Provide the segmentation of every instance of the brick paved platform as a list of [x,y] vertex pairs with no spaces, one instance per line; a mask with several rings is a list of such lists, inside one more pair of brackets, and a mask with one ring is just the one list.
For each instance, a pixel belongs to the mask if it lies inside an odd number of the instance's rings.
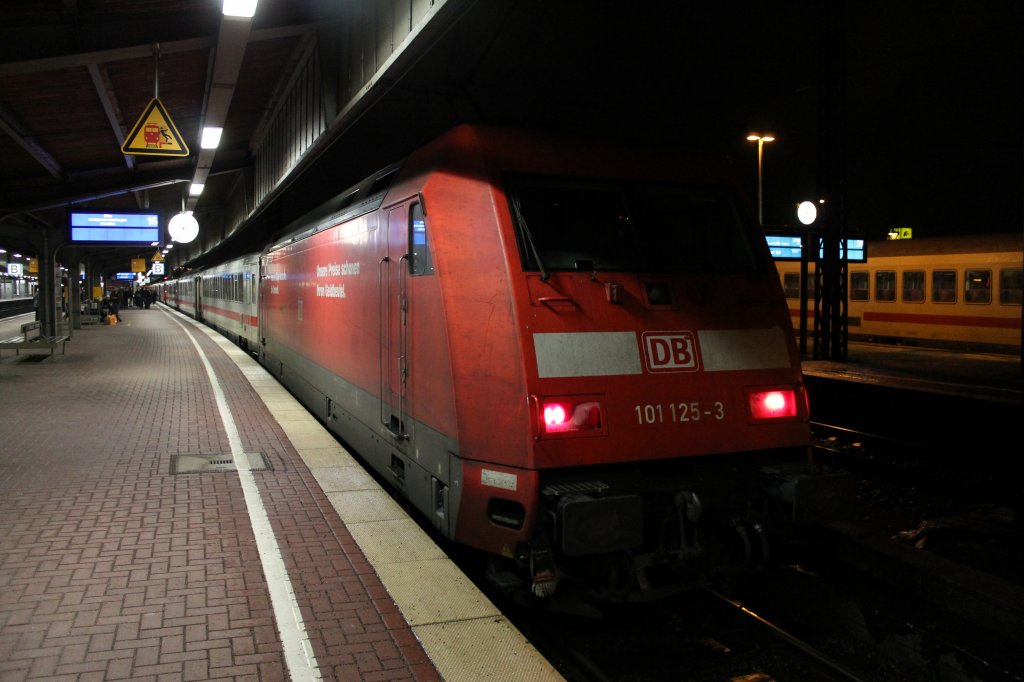
[[[290,678],[355,680],[554,679],[558,677],[483,598],[473,594],[464,578],[446,578],[454,594],[434,589],[433,601],[395,604],[412,571],[450,568],[442,552],[411,553],[375,568],[366,557],[383,553],[392,530],[407,532],[410,523],[344,451],[298,407],[253,361],[204,329],[157,308],[122,310],[123,325],[77,330],[66,354],[53,363],[5,356],[0,371],[0,680],[281,680]],[[231,446],[202,357],[206,356],[237,426],[241,446],[251,460],[264,459],[270,468],[249,472],[276,539],[306,633],[311,673],[290,669],[257,542],[239,472],[171,473],[175,455],[231,456]],[[497,654],[467,641],[467,632],[486,632]],[[448,602],[469,603],[468,615],[451,616]],[[279,413],[295,415],[296,422],[280,421]],[[509,641],[523,648],[507,653]],[[373,537],[386,540],[374,550]]]

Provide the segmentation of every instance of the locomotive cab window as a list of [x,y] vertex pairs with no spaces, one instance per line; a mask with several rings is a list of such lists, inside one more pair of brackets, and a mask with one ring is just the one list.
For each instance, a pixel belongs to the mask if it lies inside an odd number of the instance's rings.
[[434,269],[426,224],[421,203],[415,203],[410,206],[409,217],[409,239],[410,257],[409,262],[410,274],[413,276],[430,275],[434,273]]
[[759,267],[749,235],[731,194],[720,188],[680,186],[643,186],[630,182],[515,176],[506,179],[510,208],[517,230],[517,238],[524,271],[632,271],[666,273],[755,273]]

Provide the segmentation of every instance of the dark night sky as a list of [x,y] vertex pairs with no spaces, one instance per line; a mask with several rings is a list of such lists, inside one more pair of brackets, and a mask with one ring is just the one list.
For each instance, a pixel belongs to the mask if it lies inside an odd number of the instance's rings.
[[[765,219],[768,224],[796,224],[795,205],[819,195],[819,61],[822,45],[843,44],[818,38],[831,27],[845,37],[845,128],[847,229],[877,240],[893,227],[913,227],[915,236],[1018,231],[1023,230],[1024,133],[1020,43],[1024,41],[1024,3],[1019,0],[794,0],[783,2],[741,0],[713,3],[591,0],[478,2],[473,12],[502,14],[492,34],[467,21],[430,81],[457,85],[466,105],[484,122],[553,127],[633,138],[728,155],[746,192],[756,195],[756,146],[744,139],[749,131],[773,132],[778,139],[765,150]],[[835,10],[836,22],[822,22],[823,7]]]
[[[1022,6],[1019,2],[867,2],[846,2],[845,31],[847,35],[845,133],[848,228],[878,240],[892,227],[912,227],[916,236],[1022,231],[1024,219],[1024,116],[1021,63]],[[816,169],[817,93],[817,64],[799,65],[815,44],[795,46],[779,75],[765,77],[773,85],[765,96],[763,114],[774,126],[779,139],[765,153],[765,222],[794,224],[793,205],[802,199],[816,197]],[[754,124],[760,104],[751,102]],[[773,68],[776,58],[765,61],[765,70]]]

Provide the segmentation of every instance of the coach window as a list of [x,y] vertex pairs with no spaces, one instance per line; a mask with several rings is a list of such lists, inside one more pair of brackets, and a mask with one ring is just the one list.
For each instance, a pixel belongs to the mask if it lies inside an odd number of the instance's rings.
[[925,271],[904,271],[903,278],[902,300],[905,302],[919,302],[923,303],[925,300]]
[[849,294],[850,300],[857,301],[869,301],[869,272],[852,272],[850,275],[850,283]]
[[1000,292],[999,301],[1001,304],[1022,305],[1022,288],[1024,276],[1024,271],[1020,268],[1013,268],[1000,270]]
[[946,270],[935,270],[932,275],[932,301],[938,303],[956,303],[957,275],[956,271]]
[[992,274],[990,270],[969,270],[965,272],[965,302],[977,304],[986,304],[991,303]]
[[799,273],[783,273],[783,282],[784,294],[786,298],[794,299],[799,297],[799,281],[800,277]]
[[875,275],[875,301],[896,301],[896,271],[877,271]]
[[421,204],[416,203],[411,205],[410,210],[409,242],[411,253],[409,266],[411,276],[430,275],[434,273],[434,269],[426,225]]

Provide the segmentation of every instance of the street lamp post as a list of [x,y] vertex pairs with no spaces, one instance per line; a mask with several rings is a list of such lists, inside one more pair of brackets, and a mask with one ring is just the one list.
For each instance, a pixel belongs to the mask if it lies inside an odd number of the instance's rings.
[[769,143],[775,140],[774,136],[770,134],[763,135],[756,133],[751,133],[745,138],[749,141],[756,141],[758,153],[757,160],[757,167],[758,189],[757,195],[758,211],[758,220],[763,230],[764,225],[763,216],[763,147],[764,143]]

